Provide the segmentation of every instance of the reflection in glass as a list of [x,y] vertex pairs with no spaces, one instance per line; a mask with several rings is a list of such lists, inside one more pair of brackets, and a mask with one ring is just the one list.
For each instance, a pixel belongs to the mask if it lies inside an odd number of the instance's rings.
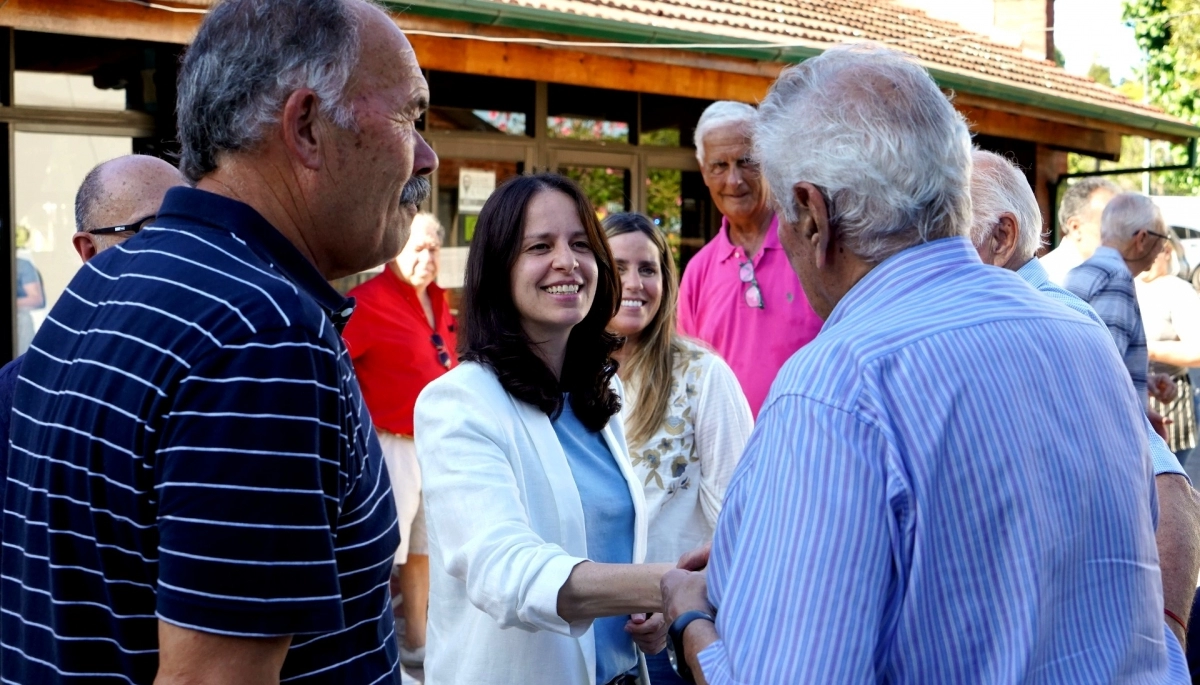
[[591,141],[608,141],[628,143],[630,127],[626,122],[578,118],[574,117],[548,116],[547,121],[547,129],[548,137],[555,138]]
[[558,172],[578,183],[594,206],[598,218],[603,219],[612,214],[630,210],[629,192],[630,170],[607,167],[567,166],[558,168]]
[[505,134],[516,136],[526,136],[526,114],[522,112],[511,112],[495,110],[484,110],[433,106],[426,112],[426,130],[471,131],[475,132]]
[[424,118],[424,131],[465,131],[516,136],[533,136],[532,116],[535,100],[535,83],[531,81],[439,71],[428,71],[431,102],[429,110]]
[[[88,171],[101,162],[132,153],[132,138],[119,137],[33,133],[17,131],[14,140],[14,173],[17,259],[16,287],[18,315],[19,351],[23,352],[29,343],[23,336],[26,327],[30,339],[82,263],[70,242],[75,230],[74,203],[76,191]],[[38,307],[32,292],[41,290],[42,306]]]

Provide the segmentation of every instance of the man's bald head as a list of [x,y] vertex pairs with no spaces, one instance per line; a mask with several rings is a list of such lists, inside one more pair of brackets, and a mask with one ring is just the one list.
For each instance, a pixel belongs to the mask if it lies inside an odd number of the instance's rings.
[[158,158],[144,155],[126,155],[97,165],[85,177],[76,196],[75,209],[77,232],[72,242],[85,262],[100,251],[116,244],[131,236],[132,232],[107,235],[91,235],[90,231],[100,228],[133,224],[147,218],[155,216],[167,191],[174,187],[187,185],[185,178],[175,167]]

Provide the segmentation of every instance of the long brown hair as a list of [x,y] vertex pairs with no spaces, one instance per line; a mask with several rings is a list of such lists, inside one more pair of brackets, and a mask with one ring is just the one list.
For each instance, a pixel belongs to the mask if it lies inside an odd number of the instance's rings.
[[666,419],[672,387],[672,372],[675,361],[683,352],[675,333],[678,280],[674,260],[664,236],[645,216],[635,213],[619,213],[608,216],[602,224],[609,238],[629,233],[638,233],[646,236],[659,251],[659,269],[662,279],[662,294],[658,310],[638,338],[638,342],[626,341],[626,345],[632,346],[627,357],[625,379],[630,387],[637,392],[637,401],[630,414],[627,430],[627,438],[630,446],[641,446],[655,433]]
[[[570,393],[571,407],[588,430],[599,431],[620,408],[620,399],[609,385],[618,365],[610,356],[623,340],[605,329],[620,307],[620,288],[610,247],[589,200],[573,181],[553,173],[516,177],[498,188],[486,201],[480,213],[467,262],[462,305],[465,333],[459,340],[462,359],[492,366],[506,392],[537,407],[553,419],[561,412],[563,392]],[[571,330],[560,380],[536,353],[522,326],[520,317],[512,298],[512,269],[520,253],[527,207],[537,193],[557,190],[572,199],[597,263],[596,295],[585,318]]]

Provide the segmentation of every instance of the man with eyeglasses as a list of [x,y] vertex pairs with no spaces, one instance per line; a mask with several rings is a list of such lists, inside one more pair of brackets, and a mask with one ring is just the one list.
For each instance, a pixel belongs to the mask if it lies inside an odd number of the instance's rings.
[[823,322],[810,306],[797,277],[788,262],[778,238],[778,220],[770,204],[769,195],[750,153],[750,132],[757,112],[745,103],[719,101],[706,108],[696,127],[695,140],[702,176],[715,205],[723,216],[720,232],[689,261],[682,278],[679,293],[678,325],[682,332],[711,344],[733,369],[756,417],[779,369],[792,354],[817,336]]
[[457,364],[455,325],[444,291],[436,284],[444,229],[432,214],[422,213],[414,217],[409,238],[400,254],[385,266],[382,273],[350,291],[356,302],[356,312],[343,333],[379,441],[392,485],[402,540],[394,556],[393,597],[402,596],[402,607],[397,608],[405,622],[404,638],[399,650],[402,664],[415,669],[423,665],[429,586],[429,562],[421,494],[421,475],[414,444],[413,416],[416,399],[424,387]]
[[[101,252],[125,241],[154,219],[167,191],[173,187],[189,185],[178,169],[159,158],[143,155],[127,155],[98,164],[85,177],[76,195],[75,212],[77,231],[72,238],[73,246],[83,262],[87,262]],[[12,402],[19,372],[25,355],[21,355],[0,369],[0,446],[0,458],[7,459]],[[0,499],[4,489],[0,488]]]
[[[1138,193],[1123,193],[1114,197],[1103,210],[1100,223],[1100,242],[1091,254],[1084,253],[1085,261],[1067,274],[1065,288],[1090,304],[1107,326],[1125,363],[1138,396],[1145,404],[1148,390],[1148,357],[1146,340],[1133,277],[1149,268],[1168,237],[1160,211],[1150,198]],[[1165,402],[1174,399],[1174,386],[1169,383],[1153,382],[1149,390]]]

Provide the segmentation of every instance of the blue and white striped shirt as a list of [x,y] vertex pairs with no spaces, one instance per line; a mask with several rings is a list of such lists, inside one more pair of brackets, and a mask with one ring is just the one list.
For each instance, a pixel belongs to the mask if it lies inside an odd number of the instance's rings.
[[54,307],[25,358],[14,398],[0,561],[0,667],[4,682],[152,683],[158,667],[157,621],[209,633],[244,637],[294,635],[280,678],[287,683],[397,683],[397,656],[387,585],[399,533],[390,485],[345,347],[336,329],[352,309],[285,238],[246,205],[198,190],[172,189],[153,226],[86,263]]
[[1147,399],[1148,354],[1147,343],[1133,279],[1120,253],[1111,247],[1100,246],[1092,256],[1067,274],[1065,287],[1090,305],[1106,324],[1128,371],[1135,389],[1144,404]]
[[[732,481],[715,535],[708,581],[721,639],[698,655],[708,683],[1187,683],[1182,651],[1165,629],[1154,529],[1155,492],[1141,410],[1105,329],[1037,293],[1012,272],[983,265],[966,238],[950,238],[911,248],[873,268],[837,305],[818,338],[794,355],[780,372]],[[1064,404],[1055,389],[1065,386],[1092,390]]]
[[[1102,326],[1106,325],[1099,315],[1085,302],[1077,296],[1052,282],[1049,274],[1037,258],[1030,260],[1015,272],[1040,293],[1078,312]],[[1163,438],[1154,431],[1147,418],[1146,425],[1149,441],[1149,449],[1155,475],[1176,474],[1190,479],[1176,457]]]

